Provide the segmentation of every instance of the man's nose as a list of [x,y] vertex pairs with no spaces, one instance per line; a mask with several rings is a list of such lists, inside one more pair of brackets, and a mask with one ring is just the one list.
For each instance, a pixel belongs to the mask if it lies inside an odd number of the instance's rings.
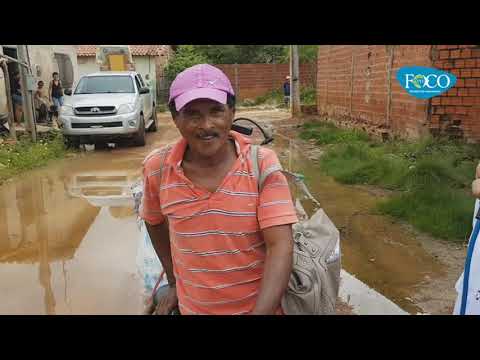
[[213,119],[210,114],[204,114],[203,117],[202,115],[198,124],[198,127],[209,129],[207,128],[212,128],[214,125]]

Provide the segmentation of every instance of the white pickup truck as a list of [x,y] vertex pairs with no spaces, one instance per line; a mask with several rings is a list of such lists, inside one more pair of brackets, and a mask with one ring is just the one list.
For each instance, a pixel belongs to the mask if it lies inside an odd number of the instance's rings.
[[85,75],[81,77],[73,91],[65,91],[64,103],[59,112],[59,123],[68,144],[74,148],[84,143],[94,143],[114,141],[123,138],[131,139],[136,146],[145,146],[145,130],[157,131],[157,123],[155,99],[139,73],[130,71],[115,72],[103,71],[102,72]]

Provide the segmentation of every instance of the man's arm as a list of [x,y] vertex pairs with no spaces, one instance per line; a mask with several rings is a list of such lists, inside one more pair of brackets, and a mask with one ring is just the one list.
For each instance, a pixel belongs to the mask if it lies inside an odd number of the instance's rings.
[[293,252],[293,242],[291,225],[280,225],[267,228],[262,231],[263,236],[266,246],[266,256],[263,276],[261,284],[260,291],[255,307],[251,314],[254,315],[263,315],[274,314],[280,305],[283,295],[286,291],[292,270]]
[[169,222],[165,221],[158,225],[151,225],[145,222],[146,227],[154,248],[158,257],[167,276],[168,282],[170,287],[174,287],[176,281],[173,272],[173,266],[171,254],[169,231],[168,227],[168,223]]
[[176,286],[176,281],[173,272],[173,267],[171,253],[168,223],[169,222],[165,221],[161,224],[157,225],[151,225],[145,222],[147,230],[152,241],[152,244],[161,262],[167,276],[169,287],[168,291],[165,295],[158,299],[158,303],[155,309],[151,309],[155,315],[170,315],[174,309],[178,307],[178,300]]

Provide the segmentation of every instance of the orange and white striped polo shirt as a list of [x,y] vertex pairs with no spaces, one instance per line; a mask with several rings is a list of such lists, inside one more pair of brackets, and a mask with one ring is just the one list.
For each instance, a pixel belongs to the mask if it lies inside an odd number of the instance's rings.
[[[144,160],[144,190],[140,214],[145,221],[153,225],[160,224],[168,217],[170,235],[172,259],[176,280],[180,311],[184,314],[244,314],[252,311],[259,293],[266,252],[261,230],[276,225],[292,224],[298,221],[286,178],[280,171],[273,172],[265,181],[260,195],[249,154],[251,141],[247,138],[232,131],[231,136],[235,141],[238,157],[232,169],[214,193],[194,185],[183,173],[181,164],[187,143],[184,138],[171,147],[167,147],[153,152]],[[259,166],[262,172],[279,163],[275,152],[266,148],[259,148]]]

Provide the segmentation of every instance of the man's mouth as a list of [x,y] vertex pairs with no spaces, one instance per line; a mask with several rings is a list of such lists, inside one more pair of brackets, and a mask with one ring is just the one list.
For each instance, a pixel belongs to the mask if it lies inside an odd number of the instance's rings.
[[212,140],[218,137],[218,134],[214,133],[208,133],[204,134],[201,134],[197,135],[197,138],[201,140],[206,141]]

